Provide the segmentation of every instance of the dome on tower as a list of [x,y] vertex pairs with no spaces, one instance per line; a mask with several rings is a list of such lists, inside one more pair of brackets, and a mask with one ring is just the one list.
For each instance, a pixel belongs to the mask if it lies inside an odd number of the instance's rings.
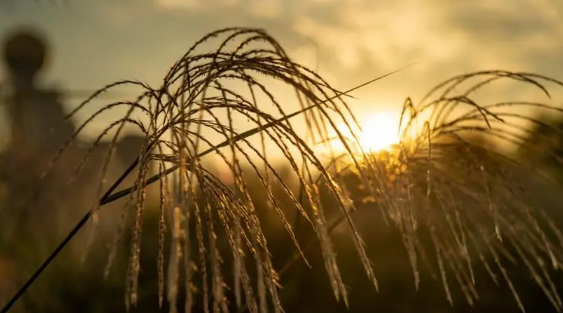
[[34,75],[45,65],[47,57],[47,44],[39,33],[33,30],[27,29],[19,29],[8,35],[3,45],[3,61],[11,72],[16,73],[20,73],[30,75]]

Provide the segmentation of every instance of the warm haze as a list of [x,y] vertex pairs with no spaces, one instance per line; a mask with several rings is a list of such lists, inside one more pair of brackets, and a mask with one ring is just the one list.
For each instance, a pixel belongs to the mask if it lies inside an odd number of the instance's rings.
[[[222,0],[201,1],[195,0],[144,0],[98,1],[80,0],[69,4],[35,5],[33,1],[0,8],[0,36],[17,25],[30,23],[42,28],[53,46],[53,58],[45,82],[71,89],[95,89],[119,79],[130,78],[157,84],[169,67],[193,41],[212,29],[235,25],[242,26],[264,27],[278,39],[291,56],[301,63],[316,70],[335,87],[345,90],[377,76],[414,62],[420,62],[414,66],[354,93],[360,101],[352,108],[367,123],[381,112],[398,116],[404,98],[411,95],[416,103],[426,90],[442,80],[460,72],[499,68],[516,71],[539,72],[546,75],[557,75],[563,71],[563,60],[559,55],[563,45],[555,38],[563,35],[563,5],[544,1],[498,1],[494,3],[460,2],[455,3],[437,0],[388,2],[384,1],[349,1],[339,0],[317,1],[282,0],[254,1]],[[529,89],[495,88],[500,98],[509,95],[521,98]],[[376,139],[370,134],[369,145],[380,146],[391,139]],[[297,107],[291,93],[285,101],[290,109]],[[67,99],[67,106],[72,107],[82,98]],[[95,135],[103,126],[91,126],[89,132]]]
[[[177,312],[265,312],[284,307],[289,312],[409,312],[418,311],[489,312],[525,312],[524,307],[540,312],[563,311],[559,293],[563,255],[559,182],[563,181],[561,119],[556,120],[563,88],[560,31],[560,8],[540,2],[455,3],[438,0],[389,2],[361,0],[262,0],[143,0],[99,1],[77,0],[66,5],[28,3],[0,9],[0,38],[6,37],[1,78],[13,84],[6,90],[0,81],[0,102],[11,120],[11,133],[0,131],[10,142],[0,153],[0,299],[0,313],[16,304],[54,311],[101,310],[108,312],[156,308]],[[80,124],[67,124],[59,135],[47,137],[50,123],[64,119],[57,94],[40,88],[60,87],[67,110],[77,108],[74,122],[89,124],[79,139],[71,137]],[[92,103],[77,106],[91,91],[122,79]],[[336,99],[332,96],[353,87],[400,68],[404,69]],[[44,33],[6,36],[12,29],[31,24]],[[79,253],[64,254],[43,247],[66,246],[66,250],[82,249],[83,266],[75,266]],[[123,124],[129,124],[115,141],[93,142],[95,136],[120,131]],[[43,54],[27,56],[20,51],[49,51],[48,68],[43,68]],[[86,267],[103,263],[107,280],[102,281],[101,265],[96,273]],[[83,225],[97,231],[80,241]],[[422,96],[432,87],[454,75],[460,75]],[[70,144],[58,150],[63,134]],[[69,227],[71,240],[60,240]],[[296,118],[287,115],[307,106]],[[128,136],[132,128],[145,136]],[[524,122],[537,125],[527,133]],[[93,156],[87,165],[80,156]],[[235,26],[256,26],[262,29],[239,28]],[[155,183],[143,193],[145,183]],[[505,147],[518,148],[507,154]]]

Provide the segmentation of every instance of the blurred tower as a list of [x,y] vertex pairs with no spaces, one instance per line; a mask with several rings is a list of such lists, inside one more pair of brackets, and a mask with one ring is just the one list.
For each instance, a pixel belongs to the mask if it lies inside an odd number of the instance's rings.
[[[8,103],[8,110],[11,121],[11,132],[10,147],[17,149],[31,149],[45,152],[57,149],[74,133],[74,126],[70,123],[64,123],[64,111],[57,92],[53,90],[44,90],[37,87],[37,78],[48,61],[48,46],[39,34],[35,31],[27,29],[20,29],[7,36],[3,48],[3,60],[6,66],[12,91],[12,96]],[[50,132],[54,127],[58,127],[56,132]]]

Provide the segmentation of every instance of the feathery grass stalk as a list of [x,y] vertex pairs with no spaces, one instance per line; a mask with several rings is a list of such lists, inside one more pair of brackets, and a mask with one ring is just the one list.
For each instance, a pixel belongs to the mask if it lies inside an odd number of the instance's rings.
[[[145,143],[139,156],[100,199],[99,206],[87,213],[55,250],[0,312],[6,312],[101,206],[127,196],[126,208],[135,207],[127,286],[126,305],[136,305],[146,186],[160,180],[159,245],[159,304],[164,300],[163,233],[166,214],[172,216],[174,255],[167,282],[167,299],[174,312],[179,280],[177,266],[185,264],[186,312],[191,312],[195,299],[191,284],[196,273],[190,269],[197,264],[203,277],[204,312],[227,310],[218,235],[224,235],[232,251],[236,303],[239,309],[246,307],[251,312],[282,311],[279,289],[280,272],[275,271],[268,245],[242,171],[246,162],[266,191],[267,203],[281,221],[295,246],[297,258],[307,261],[306,252],[318,243],[335,297],[347,303],[347,293],[332,244],[331,232],[338,224],[345,222],[366,274],[377,290],[378,284],[359,231],[351,215],[356,209],[340,176],[351,172],[359,177],[369,197],[375,200],[385,221],[401,231],[417,287],[419,282],[419,260],[431,250],[447,298],[452,303],[449,274],[461,286],[469,304],[477,298],[474,286],[473,259],[477,254],[484,264],[491,258],[511,289],[522,311],[523,305],[500,259],[510,255],[505,245],[509,243],[556,308],[563,307],[540,256],[547,255],[555,268],[563,264],[563,247],[553,242],[547,232],[561,236],[542,211],[529,205],[516,184],[510,179],[516,163],[505,155],[466,141],[462,134],[471,131],[521,145],[530,145],[516,132],[522,128],[508,119],[534,121],[529,117],[498,110],[527,104],[522,102],[481,105],[469,97],[477,90],[502,78],[533,85],[546,93],[545,82],[563,85],[558,81],[534,74],[488,71],[458,76],[438,86],[416,106],[407,99],[400,120],[408,113],[401,144],[390,154],[366,154],[360,146],[358,155],[354,149],[355,138],[346,138],[335,124],[340,120],[352,130],[356,120],[342,97],[349,92],[338,92],[313,71],[291,61],[280,45],[262,29],[230,28],[213,32],[194,44],[169,72],[158,89],[133,81],[122,81],[103,88],[69,114],[69,119],[103,92],[124,85],[137,86],[143,90],[136,100],[111,103],[100,109],[82,124],[61,150],[54,163],[84,128],[102,113],[112,108],[125,107],[127,112],[103,131],[91,148],[115,129],[110,148],[102,166],[101,188],[117,138],[125,125],[135,126],[145,135]],[[346,171],[331,171],[302,137],[324,141],[331,129],[346,148]],[[307,223],[318,236],[302,248],[294,232],[294,227],[270,189],[270,182],[277,182],[295,205],[300,227]],[[300,196],[293,194],[273,167],[266,152],[266,140],[268,145],[280,151],[300,183]],[[264,83],[267,78],[279,81],[295,90],[302,109],[290,114]],[[236,187],[228,186],[206,168],[201,159],[213,152],[227,165]],[[321,190],[329,194],[341,217],[330,223],[321,200]],[[126,211],[109,257],[106,275],[110,269],[130,212]],[[195,53],[202,44],[220,36],[224,37],[214,53]],[[288,119],[301,116],[308,133],[303,137]],[[241,119],[258,126],[240,134],[234,126]],[[453,90],[476,78],[484,78],[459,95],[452,95]],[[247,252],[254,261],[257,284],[253,287],[246,257]],[[126,177],[135,173],[135,183],[129,188],[114,192]],[[169,186],[165,176],[177,171],[177,182]],[[149,168],[154,162],[159,165],[159,173],[150,177]],[[246,87],[247,95],[230,85],[237,81]],[[150,123],[133,118],[136,112],[144,114]],[[212,134],[225,139],[218,143],[208,138]],[[249,140],[256,134],[260,135],[259,146]],[[547,105],[531,104],[552,111],[558,111]],[[169,187],[173,188],[174,201],[170,201]],[[428,243],[420,241],[421,234],[428,238]],[[286,272],[294,259],[280,271]],[[422,130],[415,129],[422,118]],[[268,113],[267,106],[279,116]],[[465,107],[464,114],[454,115]],[[437,99],[429,101],[437,93]]]
[[[95,93],[68,115],[67,120],[73,116],[94,98],[115,87],[128,84],[139,86],[147,90],[133,102],[119,102],[110,104],[99,110],[78,128],[77,133],[67,141],[51,164],[55,163],[59,157],[86,125],[90,123],[100,114],[109,109],[120,106],[129,106],[126,116],[110,125],[95,142],[90,151],[95,147],[111,128],[116,127],[122,129],[125,124],[134,124],[148,137],[143,152],[143,156],[136,159],[100,199],[99,207],[133,193],[161,179],[166,175],[186,166],[175,165],[147,179],[140,179],[144,176],[140,173],[134,186],[116,193],[112,193],[136,167],[146,168],[150,151],[160,144],[179,147],[181,159],[185,147],[179,146],[182,141],[168,142],[157,139],[170,129],[174,139],[174,126],[181,122],[183,130],[186,123],[196,123],[200,128],[204,121],[189,120],[197,111],[204,112],[205,108],[197,110],[192,109],[197,96],[205,93],[211,78],[200,80],[195,88],[187,85],[194,80],[184,79],[191,75],[186,71],[183,81],[183,90],[178,90],[182,98],[189,92],[188,100],[183,99],[181,104],[176,103],[174,94],[167,89],[177,80],[173,72],[182,69],[194,71],[196,75],[204,76],[209,73],[208,77],[214,75],[213,79],[226,78],[236,78],[246,80],[249,86],[257,87],[266,92],[266,88],[247,74],[235,76],[242,73],[239,67],[247,66],[251,71],[255,66],[257,72],[280,79],[296,88],[299,95],[304,96],[311,104],[294,113],[276,119],[259,111],[255,112],[259,119],[264,119],[268,123],[240,134],[232,133],[231,138],[206,150],[192,159],[196,160],[223,147],[231,145],[270,128],[274,128],[293,117],[305,114],[321,105],[332,105],[334,109],[339,110],[333,101],[343,95],[394,73],[387,74],[343,93],[333,90],[315,74],[289,60],[279,45],[263,31],[250,29],[225,29],[214,33],[197,43],[171,71],[165,80],[165,84],[157,91],[141,83],[132,81],[123,81],[108,86]],[[257,36],[249,37],[251,41],[266,40],[274,46],[275,50],[252,50],[242,53],[225,54],[219,49],[217,53],[192,56],[188,55],[202,42],[220,34],[230,32],[234,34],[223,43],[228,42],[238,35],[253,34]],[[6,313],[41,273],[79,231],[97,210],[97,208],[88,212],[70,232],[60,244],[1,311]],[[144,112],[150,119],[150,125],[146,128],[142,122],[131,118],[134,109]],[[323,87],[336,94],[325,100],[316,96],[313,89],[307,89],[306,84],[311,84],[326,96]],[[253,111],[255,107],[246,107],[241,103],[235,103],[233,107],[237,111]],[[138,262],[139,247],[132,247],[133,264]],[[105,162],[108,163],[111,156],[111,152],[119,134],[119,129],[111,143],[111,148]],[[210,63],[189,67],[190,62],[196,63],[201,59],[208,59]],[[206,98],[216,110],[222,107],[213,103],[216,98]],[[159,129],[156,125],[160,115],[164,115],[163,124]],[[283,111],[272,95],[268,95],[283,115]],[[78,175],[86,159],[87,155],[75,171]],[[149,102],[148,108],[141,105],[141,101],[148,98]],[[238,47],[238,53],[250,42],[248,40]],[[183,108],[174,116],[173,109],[179,106]],[[230,66],[235,74],[224,74]],[[108,166],[104,165],[102,171],[102,181]],[[283,129],[297,137],[290,127]],[[274,292],[274,284],[270,281],[270,291]],[[168,102],[161,101],[164,96],[168,96]],[[151,106],[150,101],[157,101],[156,106]],[[193,135],[200,140],[199,131]],[[229,91],[233,95],[242,100],[241,97]],[[303,85],[297,80],[304,80]],[[134,270],[138,265],[132,264]],[[113,258],[110,254],[110,265]],[[190,109],[189,115],[184,114]],[[141,236],[139,231],[135,236]],[[317,159],[317,166],[321,166]],[[214,67],[218,68],[215,74]],[[185,88],[194,88],[193,91]],[[193,104],[188,107],[189,101]],[[197,143],[194,148],[197,152]],[[130,204],[131,197],[126,205]],[[307,124],[312,125],[308,119]],[[260,58],[259,54],[265,54]]]
[[[513,262],[522,261],[530,275],[557,311],[562,309],[562,300],[548,271],[560,269],[563,255],[563,241],[559,230],[541,207],[533,206],[530,197],[526,198],[525,181],[513,178],[520,173],[537,174],[527,170],[526,166],[501,150],[488,148],[465,139],[467,133],[474,133],[516,145],[525,149],[534,149],[538,144],[518,132],[530,132],[522,125],[522,121],[551,129],[556,135],[562,132],[541,121],[521,114],[505,111],[510,108],[534,107],[552,115],[563,113],[561,108],[537,102],[514,101],[480,105],[470,97],[475,91],[500,79],[513,80],[534,86],[550,96],[544,84],[551,83],[561,87],[561,82],[544,76],[528,73],[514,73],[503,71],[484,71],[455,77],[438,86],[415,107],[410,99],[405,100],[401,120],[409,112],[400,145],[390,152],[367,155],[360,151],[363,160],[358,167],[345,161],[351,171],[361,178],[360,172],[370,177],[362,183],[373,185],[366,196],[376,201],[379,206],[384,208],[382,217],[401,230],[417,288],[420,280],[419,260],[429,263],[426,250],[433,249],[435,264],[428,264],[431,268],[436,266],[448,301],[453,303],[451,280],[457,281],[468,304],[474,304],[479,297],[475,285],[474,267],[477,260],[481,261],[492,279],[499,285],[497,274],[504,279],[520,309],[525,312],[525,306],[515,285],[501,258],[505,258]],[[347,218],[344,213],[330,222],[327,229],[330,233]],[[297,253],[278,272],[282,277],[301,256]],[[321,240],[313,239],[304,246],[303,255],[316,247],[322,247]],[[417,124],[423,127],[414,137],[408,135]],[[423,243],[420,237],[427,235],[430,242]],[[551,270],[546,264],[544,257],[551,261]],[[429,100],[433,94],[441,92],[436,99]],[[453,95],[454,89],[466,89]],[[349,170],[342,175],[351,175]],[[494,270],[488,262],[493,262]]]

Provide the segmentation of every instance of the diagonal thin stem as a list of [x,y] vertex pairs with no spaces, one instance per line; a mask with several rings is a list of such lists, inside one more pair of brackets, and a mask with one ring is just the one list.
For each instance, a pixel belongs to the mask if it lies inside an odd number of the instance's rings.
[[[34,282],[47,267],[80,230],[90,218],[93,212],[92,210],[89,210],[72,229],[68,234],[47,258],[43,262],[18,291],[14,295],[2,309],[0,313],[7,313],[11,308]],[[102,197],[100,201],[100,205],[104,205],[110,202],[108,200],[112,192],[116,189],[138,164],[140,158],[137,158],[123,173],[107,191]]]
[[[230,140],[225,141],[214,147],[208,149],[196,156],[199,158],[204,156],[223,147],[228,146],[231,140],[238,141],[242,140],[260,132],[265,129],[270,128],[282,122],[342,96],[373,83],[379,80],[401,71],[415,64],[416,62],[399,69],[373,79],[339,94],[328,99],[283,117],[267,124],[252,129],[235,136]],[[91,210],[84,215],[68,234],[47,258],[42,263],[38,268],[0,311],[0,313],[7,313],[19,299],[58,255],[88,221],[92,214]],[[131,187],[117,192],[113,194],[112,193],[123,181],[139,163],[140,159],[139,156],[105,193],[100,200],[100,206],[110,203],[134,192],[138,188],[135,186]],[[176,171],[180,167],[176,165],[166,170],[147,179],[143,185],[142,183],[143,188]]]
[[[301,114],[337,98],[343,95],[347,95],[349,93],[366,86],[409,67],[417,63],[412,63],[404,67],[373,79],[330,98],[321,102],[292,113],[269,123],[249,130],[233,137],[232,140],[235,142],[245,139],[260,132],[261,131],[272,127],[291,118]],[[180,166],[175,165],[170,168],[162,172],[151,177],[143,184],[143,188],[154,183],[160,179],[176,171]],[[136,190],[137,186],[133,186],[110,195],[106,203],[114,201],[128,195]],[[231,141],[227,140],[219,144],[204,151],[196,156],[200,158],[218,149],[228,146]]]

